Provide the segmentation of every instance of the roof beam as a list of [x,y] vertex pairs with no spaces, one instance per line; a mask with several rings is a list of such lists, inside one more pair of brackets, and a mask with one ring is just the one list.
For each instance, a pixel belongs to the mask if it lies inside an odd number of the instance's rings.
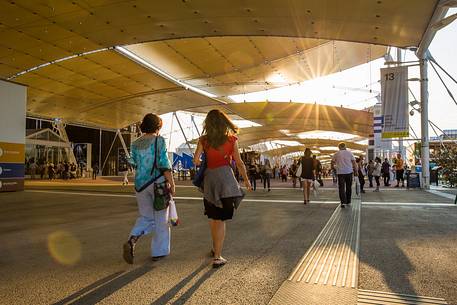
[[436,34],[439,29],[436,25],[445,17],[450,7],[446,6],[447,0],[440,0],[437,4],[426,30],[422,38],[418,48],[416,54],[419,58],[423,58],[427,51],[432,41]]

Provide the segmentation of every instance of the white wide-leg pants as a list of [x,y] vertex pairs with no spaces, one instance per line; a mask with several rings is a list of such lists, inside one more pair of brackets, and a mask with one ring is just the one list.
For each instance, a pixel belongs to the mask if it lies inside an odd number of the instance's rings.
[[153,232],[151,247],[151,256],[160,256],[169,255],[170,251],[170,227],[168,224],[168,208],[157,212],[153,207],[154,195],[154,183],[142,191],[136,193],[137,202],[140,216],[138,217],[134,226],[131,231],[131,235],[136,236],[145,235]]

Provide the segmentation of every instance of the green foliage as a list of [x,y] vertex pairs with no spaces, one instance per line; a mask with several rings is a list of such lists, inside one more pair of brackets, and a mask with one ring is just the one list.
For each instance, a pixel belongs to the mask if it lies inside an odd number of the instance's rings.
[[443,178],[446,182],[448,184],[452,187],[457,185],[457,146],[451,147],[447,146],[445,149],[441,148],[434,156],[434,159],[438,165],[442,167],[441,174]]

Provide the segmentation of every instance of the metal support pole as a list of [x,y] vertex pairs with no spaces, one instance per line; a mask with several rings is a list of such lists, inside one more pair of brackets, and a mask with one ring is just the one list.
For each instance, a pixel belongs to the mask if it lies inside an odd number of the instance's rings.
[[196,130],[199,137],[201,136],[200,132],[198,128],[194,119],[194,115],[192,115],[191,118],[191,120]]
[[117,130],[115,135],[108,152],[101,168],[101,172],[103,172],[103,170],[106,164],[108,158],[116,140],[116,138],[120,132],[121,131]]
[[130,158],[130,154],[128,150],[123,137],[122,134],[118,128],[117,132],[118,138],[119,136],[120,141],[125,153],[127,158]]
[[101,145],[102,139],[102,129],[99,129],[99,145],[98,166],[99,170],[98,174],[102,175],[101,174],[101,161],[102,155],[101,157],[102,149],[102,143]]
[[425,189],[430,189],[429,157],[430,159],[429,145],[428,114],[428,74],[427,67],[428,69],[427,55],[425,54],[420,57],[420,75],[421,85],[420,89],[421,99],[421,153],[422,175],[422,187]]
[[169,152],[171,149],[171,142],[173,133],[174,119],[174,112],[171,119],[171,127],[169,137],[168,150]]
[[175,117],[178,124],[185,139],[187,145],[189,149],[192,156],[193,156],[193,151],[185,134],[184,130],[176,113],[177,112],[173,112],[173,114]]

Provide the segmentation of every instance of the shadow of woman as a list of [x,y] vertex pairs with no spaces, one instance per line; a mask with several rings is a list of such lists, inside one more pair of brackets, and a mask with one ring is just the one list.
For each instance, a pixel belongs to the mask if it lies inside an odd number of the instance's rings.
[[[160,305],[165,304],[175,297],[181,289],[182,289],[194,278],[202,271],[206,268],[208,268],[208,263],[204,262],[196,270],[191,273],[170,289],[160,297],[150,304],[153,305]],[[176,300],[171,304],[184,304],[206,280],[210,278],[218,269],[209,269],[183,294]]]

